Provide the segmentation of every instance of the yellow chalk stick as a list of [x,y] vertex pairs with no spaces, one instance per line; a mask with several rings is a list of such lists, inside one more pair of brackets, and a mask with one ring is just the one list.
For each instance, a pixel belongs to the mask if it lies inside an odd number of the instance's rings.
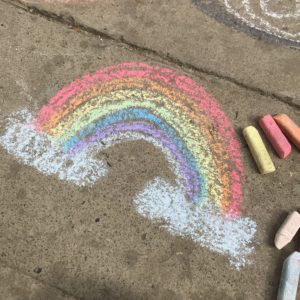
[[249,127],[244,128],[243,133],[245,139],[248,145],[256,163],[261,174],[267,174],[275,171],[275,167],[263,142],[259,133],[256,128],[252,126],[247,126]]

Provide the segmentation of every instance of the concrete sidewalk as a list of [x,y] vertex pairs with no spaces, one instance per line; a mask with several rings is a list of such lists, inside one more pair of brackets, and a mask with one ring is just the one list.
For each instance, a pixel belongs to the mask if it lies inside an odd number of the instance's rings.
[[151,53],[156,53],[166,60],[198,70],[223,78],[264,94],[273,96],[294,105],[300,106],[299,68],[300,62],[299,50],[292,48],[280,46],[276,43],[265,42],[262,38],[257,39],[219,23],[205,14],[191,1],[184,1],[180,0],[166,1],[156,0],[145,3],[139,0],[66,1],[62,0],[8,0],[18,6],[33,9],[37,9],[40,13],[65,23],[74,24],[101,35],[106,35],[116,40],[121,41],[143,50],[147,50]]
[[[247,178],[244,188],[243,215],[255,220],[257,228],[254,244],[256,249],[251,256],[252,264],[238,270],[229,265],[227,258],[198,246],[189,239],[171,235],[158,225],[137,214],[132,200],[147,181],[157,176],[174,179],[162,154],[151,145],[141,141],[117,145],[101,154],[110,165],[110,174],[90,188],[80,188],[60,180],[55,176],[45,176],[33,168],[22,164],[0,147],[0,212],[1,216],[0,227],[0,299],[159,299],[203,299],[207,300],[230,299],[275,299],[283,260],[299,245],[299,238],[281,252],[273,247],[274,234],[289,210],[299,209],[300,180],[300,155],[296,148],[287,160],[279,160],[268,144],[269,151],[278,171],[267,176],[259,175],[241,134],[241,129],[249,124],[255,125],[259,116],[270,113],[285,112],[299,124],[300,120],[299,98],[300,55],[298,50],[257,41],[241,33],[235,33],[189,7],[181,10],[183,15],[189,15],[191,23],[197,18],[197,26],[186,36],[187,28],[178,24],[183,16],[174,14],[177,2],[172,9],[164,8],[164,18],[149,5],[143,8],[143,23],[139,17],[127,22],[132,27],[142,26],[142,31],[123,30],[127,19],[119,15],[114,3],[106,1],[82,7],[41,4],[37,7],[47,10],[48,14],[28,9],[18,2],[0,1],[1,64],[0,69],[1,132],[3,132],[7,118],[11,113],[26,108],[35,113],[64,86],[85,74],[126,61],[139,61],[171,69],[190,77],[212,94],[218,101],[239,135]],[[82,22],[83,26],[70,26],[60,19],[66,19],[66,13]],[[159,32],[165,25],[156,26],[159,20],[178,27]],[[152,38],[139,34],[149,27],[153,28]],[[97,31],[104,31],[104,26],[113,38],[99,35]],[[59,13],[64,10],[64,17],[58,18],[50,12]],[[128,43],[120,42],[121,31]],[[106,12],[101,19],[97,17],[104,8]],[[179,36],[182,40],[179,45],[173,43]],[[96,30],[85,30],[85,25]]]
[[42,283],[38,280],[36,280],[29,276],[25,275],[18,271],[14,268],[5,267],[1,264],[0,274],[0,278],[1,282],[0,289],[1,299],[12,300],[20,299],[21,300],[29,299],[40,300],[50,299],[61,300],[75,300],[75,297],[69,296],[65,293],[57,289]]

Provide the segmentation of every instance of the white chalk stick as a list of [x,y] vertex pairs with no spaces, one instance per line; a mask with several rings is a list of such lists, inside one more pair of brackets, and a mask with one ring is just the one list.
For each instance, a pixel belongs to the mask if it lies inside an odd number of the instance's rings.
[[300,215],[298,212],[294,211],[294,212],[290,213],[281,226],[276,234],[275,239],[275,246],[279,249],[281,249],[289,243],[290,243],[293,238],[299,229],[300,227]]

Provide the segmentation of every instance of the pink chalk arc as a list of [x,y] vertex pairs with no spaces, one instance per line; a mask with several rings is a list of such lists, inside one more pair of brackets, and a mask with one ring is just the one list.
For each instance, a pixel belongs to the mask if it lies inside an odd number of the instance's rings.
[[[184,75],[178,74],[170,69],[153,66],[140,62],[126,62],[121,64],[107,67],[92,74],[87,74],[64,87],[40,110],[34,123],[37,131],[46,133],[61,141],[66,147],[82,151],[94,141],[98,142],[105,136],[100,134],[109,125],[111,136],[120,132],[121,126],[116,126],[117,122],[129,123],[134,122],[135,126],[128,126],[127,133],[139,132],[145,135],[149,135],[163,145],[168,153],[174,154],[174,159],[179,165],[181,176],[185,178],[185,186],[189,200],[199,203],[211,201],[218,205],[221,212],[234,217],[240,214],[239,206],[242,200],[242,188],[244,180],[244,172],[239,143],[236,133],[229,120],[215,99],[193,80]],[[141,99],[142,95],[146,95],[147,99]]]

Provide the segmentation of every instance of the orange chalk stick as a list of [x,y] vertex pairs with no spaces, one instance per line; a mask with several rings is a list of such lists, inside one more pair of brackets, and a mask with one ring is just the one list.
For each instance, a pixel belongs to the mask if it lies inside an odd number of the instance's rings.
[[274,115],[274,119],[284,134],[288,137],[290,141],[294,143],[296,147],[300,150],[300,128],[285,114],[279,114],[275,116]]

